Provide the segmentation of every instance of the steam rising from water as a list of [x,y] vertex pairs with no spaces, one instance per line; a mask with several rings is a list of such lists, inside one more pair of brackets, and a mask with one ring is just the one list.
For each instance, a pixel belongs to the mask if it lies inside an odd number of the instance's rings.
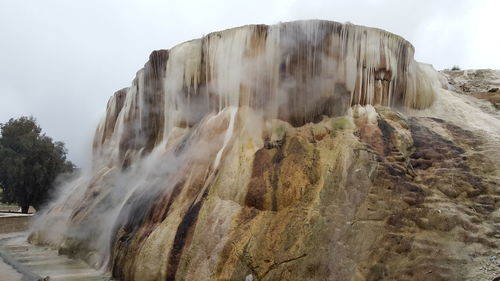
[[169,138],[172,130],[177,127],[190,127],[196,124],[207,114],[220,111],[229,106],[237,107],[246,106],[263,112],[265,118],[272,119],[277,118],[299,125],[309,122],[322,115],[343,115],[352,104],[375,104],[421,108],[427,107],[433,102],[432,82],[426,78],[425,68],[413,60],[413,46],[400,37],[380,30],[325,21],[307,21],[268,26],[259,25],[242,27],[210,34],[203,38],[183,43],[171,49],[153,52],[145,68],[139,71],[131,87],[120,91],[109,101],[107,114],[96,132],[95,142],[96,154],[106,154],[114,161],[121,162],[129,150],[149,149]]
[[273,26],[253,25],[212,33],[202,38],[183,43],[171,49],[153,52],[144,68],[139,71],[131,87],[119,91],[109,100],[106,115],[99,125],[95,134],[93,166],[62,188],[60,197],[40,215],[34,229],[33,240],[89,253],[85,258],[101,267],[114,260],[113,249],[117,243],[125,243],[139,231],[150,233],[167,217],[174,192],[190,192],[179,187],[190,184],[202,186],[193,206],[205,196],[206,188],[215,178],[227,150],[237,135],[252,135],[254,147],[262,146],[262,133],[260,129],[265,121],[280,119],[296,126],[316,121],[324,115],[333,116],[343,115],[355,104],[365,105],[369,104],[418,109],[429,107],[434,99],[434,90],[441,86],[432,69],[413,60],[413,47],[404,39],[381,30],[323,21],[307,21],[286,23]]

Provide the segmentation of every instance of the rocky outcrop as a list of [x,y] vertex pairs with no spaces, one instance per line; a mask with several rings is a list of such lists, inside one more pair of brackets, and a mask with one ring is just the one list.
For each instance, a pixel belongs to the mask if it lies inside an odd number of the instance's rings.
[[202,39],[186,42],[167,51],[154,52],[131,86],[116,93],[109,102],[106,115],[95,133],[93,167],[68,184],[60,198],[39,218],[31,238],[33,242],[52,244],[64,253],[82,258],[97,267],[106,267],[119,280],[470,280],[494,279],[492,258],[499,251],[499,162],[493,148],[498,145],[497,116],[480,108],[467,112],[493,122],[485,130],[457,122],[462,116],[456,108],[471,106],[458,95],[441,88],[444,79],[429,66],[413,61],[413,47],[404,39],[381,30],[323,21],[307,21],[268,26],[248,26],[210,34]]
[[454,91],[464,94],[472,95],[477,98],[489,101],[498,109],[500,109],[500,71],[488,69],[480,69],[476,70],[454,70],[456,71],[448,70],[442,71],[449,83],[453,88]]
[[261,113],[264,119],[280,119],[298,127],[323,116],[342,116],[354,104],[377,104],[396,107],[427,108],[433,101],[433,87],[440,86],[432,69],[413,60],[414,49],[411,44],[399,36],[377,29],[325,21],[298,21],[271,26],[251,25],[213,33],[202,38],[186,42],[167,50],[156,51],[151,54],[149,62],[138,73],[131,87],[118,91],[108,104],[107,116],[97,129],[94,144],[97,157],[115,161],[112,165],[126,165],[138,150],[150,151],[167,138],[175,128],[193,127],[209,114],[219,112],[228,107],[248,107]]

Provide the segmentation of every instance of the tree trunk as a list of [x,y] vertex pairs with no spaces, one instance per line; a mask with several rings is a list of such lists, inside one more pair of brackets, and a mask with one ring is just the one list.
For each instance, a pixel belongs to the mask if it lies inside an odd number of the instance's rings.
[[27,214],[29,209],[29,204],[24,204],[22,205],[21,206],[21,212],[25,214]]

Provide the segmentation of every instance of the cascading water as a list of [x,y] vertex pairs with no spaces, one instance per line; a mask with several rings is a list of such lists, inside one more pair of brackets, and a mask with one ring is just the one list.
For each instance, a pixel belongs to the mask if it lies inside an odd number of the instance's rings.
[[[420,108],[428,107],[433,100],[432,80],[413,59],[413,46],[402,38],[381,30],[322,21],[290,22],[274,26],[247,26],[210,34],[204,38],[183,43],[167,51],[153,52],[147,65],[139,72],[131,87],[120,91],[110,100],[106,117],[96,132],[95,143],[96,153],[111,153],[111,160],[122,161],[126,151],[144,149],[148,150],[169,137],[173,128],[193,126],[209,113],[218,112],[229,106],[242,107],[246,106],[263,112],[266,119],[278,118],[300,126],[321,115],[343,115],[352,104],[374,104]],[[108,147],[117,148],[112,152],[104,152]]]
[[[118,91],[108,102],[106,114],[95,132],[93,166],[62,188],[62,194],[39,216],[31,237],[33,242],[53,244],[65,253],[82,257],[94,266],[111,269],[114,276],[123,280],[243,280],[277,280],[278,269],[290,265],[302,270],[294,278],[291,268],[280,272],[282,280],[349,280],[370,270],[367,247],[383,239],[374,234],[363,241],[359,235],[367,230],[354,225],[370,198],[370,188],[395,179],[389,177],[383,181],[383,167],[390,167],[384,157],[405,158],[408,165],[412,148],[412,130],[420,125],[381,108],[390,107],[409,112],[429,108],[444,83],[432,68],[413,60],[414,47],[399,36],[377,29],[325,21],[297,21],[270,26],[251,25],[213,33],[202,38],[186,42],[167,50],[154,51],[129,88]],[[386,173],[402,169],[411,174],[411,170],[405,166]],[[351,242],[348,237],[356,237],[361,241]],[[358,245],[351,249],[341,245]],[[404,180],[397,185],[408,186]]]

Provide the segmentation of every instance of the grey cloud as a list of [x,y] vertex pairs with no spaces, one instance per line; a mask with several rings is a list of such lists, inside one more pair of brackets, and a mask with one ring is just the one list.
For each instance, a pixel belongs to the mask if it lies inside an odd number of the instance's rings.
[[[403,36],[415,45],[417,60],[434,64],[438,68],[450,67],[455,64],[468,68],[490,67],[500,69],[500,60],[494,48],[485,44],[485,39],[490,44],[498,46],[500,42],[491,35],[496,26],[488,17],[498,4],[494,1],[436,1],[426,0],[416,1],[376,0],[354,1],[317,1],[307,0],[285,1],[232,1],[228,0],[210,1],[171,1],[149,0],[145,1],[117,0],[106,1],[22,0],[0,0],[0,123],[21,115],[34,115],[48,135],[65,142],[70,152],[70,158],[81,166],[89,162],[91,139],[98,121],[104,111],[107,100],[114,91],[129,85],[137,70],[142,67],[152,50],[166,48],[213,31],[250,23],[264,23],[268,24],[298,19],[317,18],[379,27]],[[476,31],[491,28],[491,33]]]

